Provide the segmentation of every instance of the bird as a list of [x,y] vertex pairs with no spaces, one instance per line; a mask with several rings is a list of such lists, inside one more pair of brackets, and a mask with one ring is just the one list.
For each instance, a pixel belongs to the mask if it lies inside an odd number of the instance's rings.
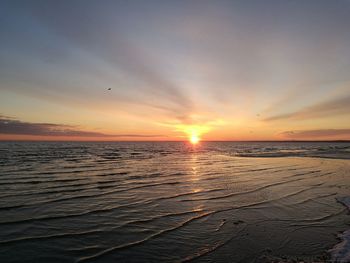
[[109,92],[111,89],[112,88],[108,88]]

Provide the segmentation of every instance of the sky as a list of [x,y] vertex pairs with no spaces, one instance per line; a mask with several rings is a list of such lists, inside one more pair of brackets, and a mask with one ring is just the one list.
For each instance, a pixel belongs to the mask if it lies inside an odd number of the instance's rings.
[[203,140],[335,140],[350,139],[350,0],[265,0],[207,1],[203,0],[147,1],[136,0],[32,1],[2,0],[0,7],[0,140],[157,140],[174,141],[197,137]]

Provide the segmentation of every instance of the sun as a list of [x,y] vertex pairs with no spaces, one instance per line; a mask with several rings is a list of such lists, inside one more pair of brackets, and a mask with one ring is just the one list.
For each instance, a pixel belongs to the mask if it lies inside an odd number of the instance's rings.
[[203,125],[205,124],[200,125],[196,124],[179,124],[175,125],[177,131],[179,131],[186,135],[180,137],[182,138],[186,138],[190,144],[195,145],[199,143],[202,139],[203,134],[204,134],[210,131],[211,127],[208,125]]
[[200,138],[199,139],[198,135],[194,134],[192,134],[190,138],[190,142],[195,145],[196,144],[199,142]]

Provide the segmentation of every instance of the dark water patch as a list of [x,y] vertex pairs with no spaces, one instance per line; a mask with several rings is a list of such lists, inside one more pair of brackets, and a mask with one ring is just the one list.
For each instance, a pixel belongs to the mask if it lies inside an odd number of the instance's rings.
[[84,257],[79,259],[78,262],[88,262],[95,261],[95,260],[108,255],[109,254],[119,250],[126,249],[142,244],[153,239],[157,238],[162,235],[170,233],[170,232],[178,230],[178,229],[187,225],[194,221],[210,215],[210,213],[206,213],[199,215],[186,220],[179,224],[173,227],[162,230],[159,231],[143,239],[122,245],[109,248],[104,250],[89,257]]
[[245,227],[244,227],[241,229],[236,233],[227,239],[226,240],[217,242],[213,244],[209,244],[205,246],[200,248],[199,250],[195,252],[191,255],[186,257],[186,258],[180,260],[179,262],[190,262],[194,260],[199,259],[216,251],[220,248],[228,244],[235,239],[239,239],[239,234],[245,230]]
[[[232,193],[220,196],[210,197],[206,198],[188,199],[181,200],[182,202],[195,201],[206,201],[220,199],[225,199],[230,197],[237,196],[254,193],[271,187],[276,186],[282,185],[290,183],[295,182],[302,180],[305,180],[302,178],[297,178],[299,179],[287,180],[270,184],[260,187],[242,192]],[[303,173],[302,175],[305,175],[314,173],[314,171],[310,171],[312,172]],[[325,175],[329,175],[327,174],[322,174]],[[302,174],[297,174],[300,175]],[[292,175],[295,176],[297,175]]]
[[61,179],[43,180],[29,180],[11,181],[9,180],[4,182],[0,182],[0,186],[10,185],[14,185],[18,186],[19,185],[34,184],[38,184],[53,183],[57,183],[74,182],[84,180],[86,180],[86,178],[77,178],[75,179]]

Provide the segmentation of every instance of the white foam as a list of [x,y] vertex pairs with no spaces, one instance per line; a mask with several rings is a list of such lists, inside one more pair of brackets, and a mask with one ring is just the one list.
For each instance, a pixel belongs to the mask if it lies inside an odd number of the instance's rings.
[[[348,230],[339,235],[339,237],[342,241],[336,245],[329,251],[331,254],[332,262],[350,262],[350,230]],[[349,211],[350,209],[350,196],[348,197],[340,198],[336,199],[343,204],[348,207]]]

